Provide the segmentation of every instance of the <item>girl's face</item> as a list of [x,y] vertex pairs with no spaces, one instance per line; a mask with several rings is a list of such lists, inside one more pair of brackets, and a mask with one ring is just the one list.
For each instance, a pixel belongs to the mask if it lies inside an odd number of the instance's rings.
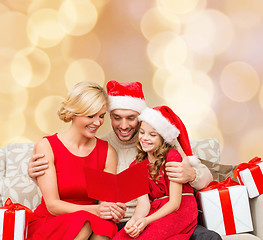
[[147,123],[143,121],[142,120],[141,126],[139,130],[139,141],[141,146],[143,150],[144,151],[148,153],[153,153],[158,148],[161,143],[161,136],[157,133],[155,129],[153,128]]
[[100,110],[100,111],[93,115],[89,116],[74,116],[72,122],[78,130],[79,131],[86,137],[90,138],[94,137],[97,131],[104,121],[104,117],[106,113],[106,105],[104,105]]

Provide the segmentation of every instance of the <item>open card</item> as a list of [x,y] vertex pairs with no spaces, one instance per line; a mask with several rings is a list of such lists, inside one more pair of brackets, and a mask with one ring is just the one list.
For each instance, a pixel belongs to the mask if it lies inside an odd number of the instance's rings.
[[120,202],[124,203],[130,201],[143,195],[149,193],[149,189],[147,164],[146,160],[127,169],[116,175],[102,171],[90,168],[86,168],[86,174],[87,188],[88,196],[91,198],[102,201],[115,202]]

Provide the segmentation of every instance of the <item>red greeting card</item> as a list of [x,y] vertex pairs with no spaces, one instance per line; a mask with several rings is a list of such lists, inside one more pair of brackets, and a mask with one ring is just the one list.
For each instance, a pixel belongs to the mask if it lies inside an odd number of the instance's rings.
[[96,199],[101,201],[116,202],[120,202],[124,203],[130,201],[139,197],[145,194],[149,193],[148,174],[147,166],[147,162],[144,161],[131,167],[116,175],[98,170],[89,168],[86,169],[87,178],[86,176],[88,197]]

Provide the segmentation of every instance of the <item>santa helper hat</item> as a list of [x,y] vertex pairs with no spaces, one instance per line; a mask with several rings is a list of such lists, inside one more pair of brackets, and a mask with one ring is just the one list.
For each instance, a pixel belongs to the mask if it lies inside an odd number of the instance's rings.
[[144,95],[142,89],[142,85],[140,82],[120,83],[114,80],[112,80],[107,83],[106,87],[107,89],[107,93],[109,97],[109,103],[108,110],[109,112],[115,109],[125,109],[137,111],[138,113],[142,113],[140,112],[147,107],[145,101]]
[[199,161],[197,157],[193,155],[187,131],[185,126],[181,119],[173,112],[173,110],[166,106],[160,106],[153,108],[145,108],[142,112],[138,117],[140,121],[144,121],[150,125],[163,137],[164,141],[170,144],[170,145],[179,147],[178,151],[183,155],[187,156],[191,165],[193,166],[198,165]]

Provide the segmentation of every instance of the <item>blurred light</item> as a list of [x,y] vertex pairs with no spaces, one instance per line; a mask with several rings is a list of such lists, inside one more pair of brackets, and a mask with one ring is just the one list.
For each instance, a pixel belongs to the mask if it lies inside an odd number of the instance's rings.
[[184,35],[189,45],[192,50],[201,54],[206,54],[210,55],[215,54],[219,54],[225,51],[229,46],[232,42],[234,32],[233,31],[233,27],[231,23],[227,17],[222,13],[218,11],[214,10],[205,10],[197,13],[189,18],[189,21],[186,23],[185,28]]
[[183,0],[185,1],[177,0],[157,0],[157,6],[158,6],[165,9],[163,10],[171,14],[169,15],[176,14],[185,14],[189,12],[194,10],[198,3],[198,0]]
[[160,15],[160,13],[159,8],[152,8],[147,11],[144,15],[141,21],[141,31],[146,39],[150,40],[154,35],[159,33],[162,32],[168,32],[170,31],[179,34],[179,33],[181,29],[181,25],[179,19],[175,14],[174,17],[174,21],[177,23],[172,23],[168,21]]
[[1,34],[0,41],[0,48],[10,48],[18,50],[31,45],[26,33],[27,20],[28,20],[27,16],[17,12],[7,12],[7,13],[0,15],[0,30]]
[[259,95],[259,103],[262,109],[263,109],[263,87],[262,85]]
[[24,114],[20,113],[11,117],[7,117],[3,119],[0,119],[0,133],[1,131],[0,138],[0,143],[5,142],[15,137],[23,134],[25,130],[26,122]]
[[50,1],[44,0],[32,0],[34,1],[29,0],[27,1],[30,1],[30,5],[28,7],[27,14],[30,15],[35,12],[41,9],[47,9],[45,8],[51,9],[58,10],[61,5],[63,2],[63,0],[54,0]]
[[14,55],[17,52],[12,49],[6,49],[0,48],[0,93],[9,94],[13,94],[19,92],[24,88],[16,82],[13,77],[11,73],[11,66],[13,59]]
[[[29,5],[32,0],[23,0],[16,1],[12,0],[4,0],[0,2],[4,2],[6,6],[8,6],[13,11],[26,13],[27,9]],[[37,1],[35,0],[33,0],[33,1]]]
[[192,74],[192,76],[194,84],[202,88],[206,93],[210,100],[211,103],[214,97],[215,90],[215,86],[210,76],[203,72],[199,71],[193,71]]
[[220,123],[221,128],[225,135],[226,134],[236,134],[240,131],[243,131],[250,117],[250,112],[248,106],[244,103],[238,103],[229,101],[225,101],[221,100],[220,105],[218,108],[218,116]]
[[82,35],[87,33],[92,30],[92,29],[95,25],[97,21],[97,11],[95,7],[90,1],[91,0],[65,0],[61,6],[59,10],[59,20],[62,25],[67,33],[73,35]]
[[203,72],[209,72],[212,68],[214,64],[214,56],[212,55],[205,55],[199,54],[195,52],[189,50],[188,52],[188,56],[184,65],[191,69]]
[[4,4],[0,3],[0,16],[8,12],[9,12],[8,6],[7,8]]
[[171,74],[169,70],[162,68],[160,68],[156,70],[153,77],[153,87],[156,93],[161,97],[165,96],[164,95],[164,87],[166,84],[168,80],[171,76]]
[[153,87],[157,94],[163,98],[173,98],[174,94],[174,93],[179,86],[192,83],[192,78],[191,74],[188,69],[182,66],[175,67],[173,73],[166,69],[157,69],[154,75],[153,80]]
[[247,162],[253,158],[257,156],[262,158],[263,156],[262,152],[263,146],[262,135],[263,137],[263,127],[255,127],[254,129],[252,125],[250,129],[248,132],[244,132],[242,135],[242,138],[240,139],[240,143],[238,147],[238,149],[242,158],[241,160],[240,158],[240,162]]
[[49,74],[51,65],[50,60],[48,56],[45,52],[40,49],[36,48],[27,48],[18,52],[14,57],[11,67],[12,73],[15,80],[20,84],[25,87],[34,87],[39,85],[43,83],[47,78]]
[[210,108],[207,115],[201,120],[203,121],[195,121],[195,119],[190,118],[186,118],[184,121],[190,137],[190,139],[201,139],[212,138],[216,138],[219,140],[220,144],[220,149],[222,149],[224,145],[224,137],[218,125],[216,115],[212,109]]
[[77,37],[71,36],[70,35],[65,38],[61,44],[62,51],[61,49],[61,51],[64,57],[70,60],[80,59],[83,58],[87,58],[96,59],[98,56],[101,50],[101,44],[100,40],[96,34],[94,33],[91,33]]
[[[142,19],[143,15],[155,5],[154,1],[150,0],[143,0],[145,1],[137,0],[133,0],[131,1],[127,1],[125,5],[127,5],[124,7],[128,8],[129,12],[131,16],[131,24],[135,22],[140,22]],[[120,4],[118,4],[119,6],[123,5],[123,1],[121,0],[119,0]]]
[[[222,150],[220,154],[220,163],[229,165],[229,164],[233,165],[237,165],[241,163],[242,159],[242,157],[238,150],[235,146],[228,144],[230,143],[225,143]],[[220,140],[220,144],[221,146],[221,142]]]
[[60,131],[65,129],[68,125],[66,125],[63,121],[58,118],[57,112],[59,109],[61,103],[64,99],[62,97],[58,96],[49,96],[44,98],[38,103],[34,113],[35,117],[35,121],[40,130],[45,133],[49,134],[53,134]]
[[223,70],[220,79],[220,84],[223,91],[225,95],[231,99],[231,100],[239,102],[244,102],[249,100],[253,97],[255,96],[259,89],[260,81],[257,73],[249,64],[242,62],[233,62],[226,66]]
[[14,94],[0,93],[0,119],[5,119],[13,117],[23,112],[25,109],[28,103],[28,94],[26,89],[21,89],[21,91],[18,91]]
[[84,81],[88,81],[95,82],[102,86],[104,85],[105,77],[104,72],[102,68],[99,64],[94,61],[90,59],[82,59],[75,61],[70,65],[66,71],[65,78],[66,85],[68,89],[69,89],[78,82]]
[[165,86],[164,91],[164,98],[168,103],[174,105],[179,115],[186,119],[191,119],[196,122],[200,122],[206,117],[210,110],[210,106],[211,102],[207,93],[200,87],[196,85],[187,83],[182,83],[174,89],[167,87],[168,85]]
[[8,139],[8,140],[3,142],[2,145],[3,146],[5,146],[10,143],[32,143],[33,141],[25,137],[21,136],[16,136],[16,137]]
[[110,1],[111,0],[92,0],[90,1],[93,5],[94,3],[94,5],[98,10],[101,9],[107,5]]
[[30,17],[28,22],[27,31],[28,36],[31,42],[36,46],[44,48],[48,48],[56,46],[64,37],[65,33],[61,25],[58,20],[58,13],[56,10],[50,9],[42,9],[33,13]]
[[167,45],[164,55],[165,67],[169,69],[170,70],[174,69],[175,67],[184,63],[187,57],[188,53],[188,48],[184,40],[179,36],[170,41]]
[[[159,68],[166,67],[166,59],[165,59],[167,48],[172,41],[176,41],[177,37],[178,37],[175,33],[171,32],[161,32],[163,33],[156,34],[149,42],[147,49],[147,53],[149,58],[154,65]],[[183,58],[182,55],[181,58]]]
[[262,23],[263,17],[262,12],[263,14],[263,1],[261,0],[233,0],[229,1],[225,1],[225,10],[226,12],[230,17],[235,25],[241,28],[243,28],[248,29],[256,26]]

